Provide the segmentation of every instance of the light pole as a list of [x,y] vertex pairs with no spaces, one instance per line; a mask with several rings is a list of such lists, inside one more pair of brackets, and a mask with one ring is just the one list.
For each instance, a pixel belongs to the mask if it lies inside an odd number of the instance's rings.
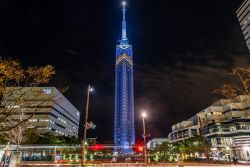
[[84,132],[84,136],[82,146],[82,159],[81,163],[82,161],[81,165],[82,167],[84,166],[84,162],[86,159],[85,150],[86,150],[85,146],[86,144],[87,128],[88,115],[89,103],[89,96],[91,91],[92,93],[93,89],[90,85],[88,85],[87,94],[86,110],[84,111],[86,112],[85,115]]
[[143,121],[143,133],[144,147],[143,146],[144,150],[144,159],[146,165],[147,163],[147,153],[146,140],[146,136],[145,123],[145,119],[147,115],[146,112],[144,112],[141,114]]
[[210,160],[209,159],[209,154],[206,142],[206,139],[204,133],[204,128],[203,121],[202,121],[200,116],[198,116],[198,122],[200,126],[200,136],[202,137],[202,141],[204,145],[206,158],[207,158],[207,159],[208,164]]

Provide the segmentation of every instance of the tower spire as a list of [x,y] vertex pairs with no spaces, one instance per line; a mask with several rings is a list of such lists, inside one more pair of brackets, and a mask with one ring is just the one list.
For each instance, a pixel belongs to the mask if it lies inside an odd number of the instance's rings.
[[124,1],[122,2],[123,10],[122,8],[123,14],[122,29],[122,41],[127,40],[126,25],[126,1]]

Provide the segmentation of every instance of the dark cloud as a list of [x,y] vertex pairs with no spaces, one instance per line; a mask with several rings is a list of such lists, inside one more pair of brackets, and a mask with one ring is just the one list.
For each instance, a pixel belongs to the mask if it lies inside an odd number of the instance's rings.
[[[155,67],[148,65],[141,65],[137,70],[135,83],[138,94],[144,96],[137,96],[137,104],[143,108],[142,100],[145,104],[145,107],[154,110],[152,124],[156,126],[164,122],[166,128],[159,128],[167,134],[172,123],[186,119],[211,104],[215,98],[220,98],[211,92],[225,82],[229,82],[232,80],[228,74],[231,67],[241,66],[245,66],[249,65],[249,55],[244,55],[238,56],[234,55],[229,63],[228,59],[218,61],[211,59],[205,64],[200,63],[199,60],[195,63],[183,62],[181,58],[172,68],[163,64],[159,64]],[[183,54],[187,58],[195,57],[190,54]],[[155,104],[152,106],[148,107],[148,104]],[[152,130],[152,131],[156,130],[158,127]]]

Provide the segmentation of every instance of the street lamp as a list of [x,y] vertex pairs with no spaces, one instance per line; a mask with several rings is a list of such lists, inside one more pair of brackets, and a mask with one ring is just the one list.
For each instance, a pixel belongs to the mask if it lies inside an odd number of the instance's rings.
[[144,147],[144,156],[145,160],[144,158],[145,164],[147,164],[147,155],[146,140],[146,136],[145,123],[145,119],[147,116],[146,112],[142,112],[141,117],[142,115],[143,125],[143,133]]
[[123,1],[122,4],[124,6],[126,6],[126,1]]
[[205,153],[207,160],[208,164],[210,160],[209,159],[209,152],[207,151],[209,151],[207,147],[206,140],[204,133],[204,123],[202,122],[204,122],[200,115],[198,115],[198,123],[200,127],[199,129],[200,131],[200,135],[202,139],[203,144],[205,149]]
[[87,95],[86,109],[85,113],[86,111],[85,116],[84,131],[84,136],[82,146],[82,161],[81,165],[82,167],[84,166],[84,162],[86,159],[85,150],[86,150],[85,146],[87,141],[86,142],[87,130],[87,126],[88,116],[89,102],[89,98],[90,92],[93,92],[94,88],[89,85],[88,84]]

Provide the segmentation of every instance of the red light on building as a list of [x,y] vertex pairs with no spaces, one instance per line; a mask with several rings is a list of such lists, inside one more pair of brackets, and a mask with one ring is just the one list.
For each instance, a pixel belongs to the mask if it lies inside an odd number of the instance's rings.
[[139,146],[138,149],[138,151],[143,152],[143,146]]
[[91,150],[98,151],[100,150],[103,150],[104,149],[104,145],[100,144],[95,144],[97,145],[89,146],[90,151]]
[[143,151],[144,146],[142,145],[136,145],[135,147],[134,145],[133,151],[137,153],[142,153]]

